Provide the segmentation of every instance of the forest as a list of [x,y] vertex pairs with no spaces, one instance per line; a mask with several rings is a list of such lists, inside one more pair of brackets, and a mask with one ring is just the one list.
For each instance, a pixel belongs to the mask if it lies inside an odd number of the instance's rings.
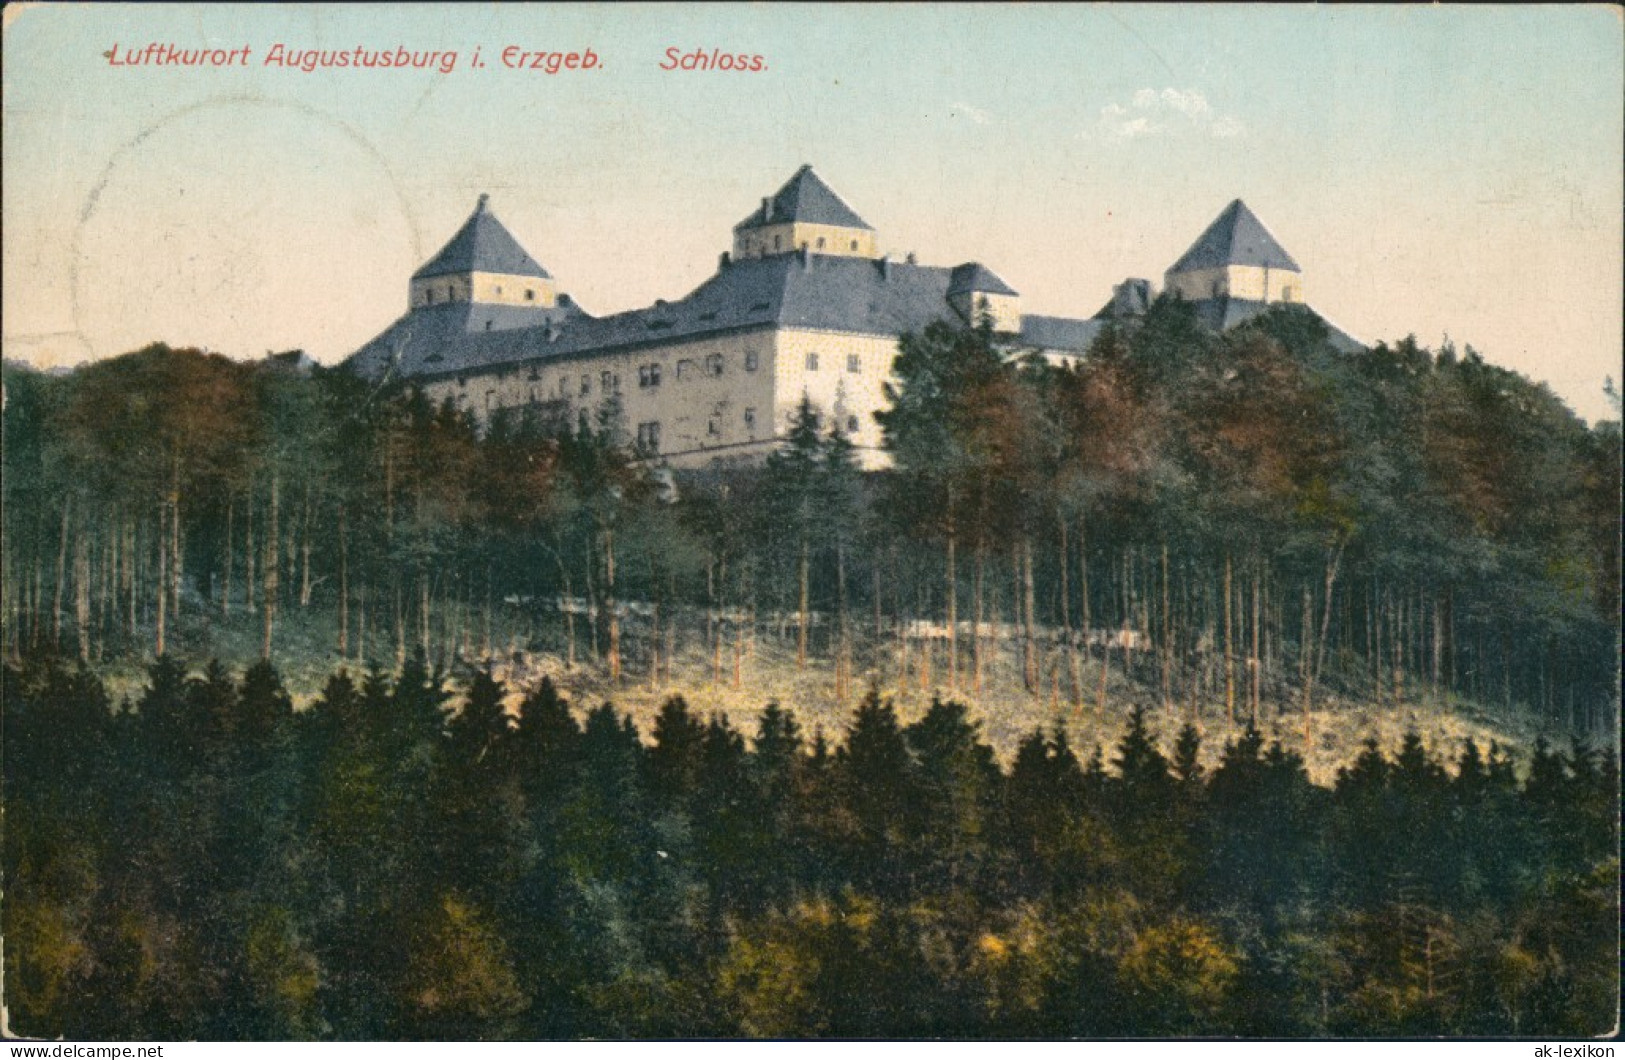
[[[674,472],[630,442],[613,401],[583,425],[552,404],[500,410],[484,425],[454,403],[280,355],[251,363],[160,344],[57,376],[5,364],[0,650],[4,657],[5,963],[13,1030],[91,1038],[1599,1034],[1617,1015],[1620,422],[1583,423],[1546,387],[1456,348],[1406,341],[1339,354],[1311,312],[1285,305],[1220,336],[1166,297],[1133,327],[1110,326],[1077,367],[1009,353],[990,329],[935,326],[901,339],[882,423],[890,469],[861,473],[837,417],[802,402],[766,463]],[[1313,712],[1398,709],[1526,721],[1540,741],[1366,747],[1319,784],[1304,770]],[[768,643],[794,671],[828,670],[839,726],[811,726],[804,702],[768,703],[751,724],[670,691],[682,666],[700,658],[720,694]],[[1031,707],[1018,747],[990,747],[981,704],[1007,670]],[[597,705],[514,675],[520,654],[596,675]],[[1122,739],[1073,750],[1068,720],[1126,714]],[[613,704],[634,682],[664,697],[644,727]],[[930,695],[930,707],[900,718],[889,691],[906,684]],[[1264,737],[1264,722],[1300,718],[1302,744]]]
[[189,672],[168,655],[154,662],[140,699],[115,710],[95,676],[54,662],[6,668],[6,980],[12,1032],[75,1039],[423,1039],[760,1037],[1585,1036],[1607,1033],[1617,1020],[1618,772],[1613,755],[1537,745],[1526,761],[1470,742],[1443,762],[1411,736],[1391,758],[1370,745],[1327,788],[1311,784],[1296,753],[1247,730],[1205,770],[1196,727],[1184,724],[1169,757],[1138,708],[1120,745],[1079,758],[1061,727],[1035,729],[1002,769],[962,704],[940,700],[911,725],[873,692],[860,700],[835,744],[770,703],[747,734],[672,697],[647,735],[605,703],[582,715],[544,680],[510,717],[499,685],[481,671],[455,713],[446,686],[414,652],[399,675],[335,673],[312,705],[296,713],[272,665]]

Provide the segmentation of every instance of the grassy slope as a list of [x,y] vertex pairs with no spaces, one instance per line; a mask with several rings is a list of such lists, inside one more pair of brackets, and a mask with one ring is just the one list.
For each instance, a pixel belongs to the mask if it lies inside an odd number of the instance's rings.
[[[1063,722],[1081,757],[1100,744],[1110,755],[1133,704],[1143,705],[1169,751],[1177,730],[1187,720],[1196,720],[1204,738],[1204,758],[1211,766],[1226,740],[1245,726],[1245,691],[1238,688],[1237,721],[1225,717],[1222,686],[1193,704],[1183,697],[1170,712],[1163,707],[1156,677],[1148,684],[1124,678],[1121,652],[1112,653],[1104,711],[1099,708],[1099,659],[1083,662],[1082,703],[1073,703],[1064,661],[1058,668],[1058,688],[1048,669],[1038,695],[1023,690],[1017,645],[1005,643],[990,651],[981,692],[970,689],[970,646],[961,644],[962,670],[957,692],[948,689],[944,649],[938,649],[928,683],[923,683],[918,648],[911,650],[907,673],[900,673],[896,642],[857,655],[849,695],[837,701],[833,663],[816,655],[803,671],[796,668],[793,632],[782,640],[768,633],[757,637],[741,661],[739,688],[733,685],[733,643],[725,643],[720,681],[713,680],[713,656],[698,627],[682,629],[675,660],[659,685],[650,681],[645,630],[629,627],[625,641],[626,668],[619,688],[610,687],[604,667],[593,662],[584,622],[578,622],[577,666],[565,666],[562,623],[555,617],[540,627],[512,613],[496,617],[492,634],[497,676],[510,684],[512,702],[548,674],[580,710],[608,700],[633,717],[647,736],[660,703],[678,693],[700,714],[723,713],[738,728],[752,734],[758,711],[770,700],[795,710],[809,738],[818,726],[832,743],[840,742],[853,706],[872,683],[895,704],[904,724],[923,715],[935,695],[969,704],[987,739],[1006,762],[1033,727]],[[1525,752],[1539,734],[1560,742],[1565,735],[1525,711],[1429,697],[1416,685],[1402,704],[1353,700],[1319,690],[1306,726],[1297,688],[1283,687],[1285,701],[1265,699],[1258,725],[1264,735],[1303,755],[1314,780],[1328,784],[1371,736],[1392,752],[1408,728],[1415,728],[1435,755],[1452,760],[1469,737],[1486,749],[1491,739]],[[328,675],[342,666],[363,670],[355,656],[345,660],[336,652],[336,616],[316,608],[292,609],[278,620],[273,658],[297,704],[313,699]],[[259,657],[261,628],[256,616],[235,613],[229,622],[196,607],[182,616],[170,650],[196,668],[214,657],[239,670]],[[140,693],[151,646],[146,659],[111,660],[102,667],[115,699]],[[369,633],[365,657],[389,668],[394,664],[395,643]],[[477,618],[466,635],[470,660],[480,657],[484,629]],[[470,665],[454,663],[449,668],[454,689],[463,685]],[[1155,675],[1155,665],[1145,665],[1141,674]]]

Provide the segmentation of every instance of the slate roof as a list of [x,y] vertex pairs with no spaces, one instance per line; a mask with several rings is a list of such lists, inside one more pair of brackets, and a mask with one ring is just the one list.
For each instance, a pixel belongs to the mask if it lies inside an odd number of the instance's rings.
[[1228,205],[1168,272],[1176,273],[1234,265],[1255,266],[1300,271],[1299,267],[1243,202],[1239,198]]
[[488,196],[482,194],[473,213],[462,227],[438,253],[412,275],[413,280],[478,271],[535,277],[545,279],[551,278],[549,273],[527,253],[487,207]]
[[[580,312],[546,311],[462,303],[415,308],[359,351],[348,362],[363,374],[378,378],[390,370],[409,377],[455,374],[523,361],[595,355],[723,333],[772,328],[797,328],[892,336],[920,330],[935,320],[958,321],[947,301],[952,269],[803,252],[731,262],[681,300],[598,318]],[[1027,316],[1021,338],[1024,344],[1083,351],[1100,327],[1094,322]]]
[[1021,345],[1043,349],[1081,353],[1086,352],[1104,327],[1106,322],[1099,320],[1088,320],[1024,314],[1019,339]]
[[979,263],[972,262],[957,266],[952,271],[947,293],[950,297],[966,293],[978,293],[1017,296],[1017,292],[1011,288],[993,272]]
[[[1190,302],[1200,323],[1210,330],[1222,332],[1242,325],[1273,307],[1284,304],[1227,297],[1213,299],[1203,299]],[[1343,353],[1353,353],[1365,349],[1364,345],[1316,313],[1316,317],[1327,327],[1328,340],[1334,348]],[[1310,312],[1315,312],[1307,306],[1302,307]]]
[[1115,286],[1112,298],[1095,314],[1095,319],[1142,316],[1148,311],[1153,298],[1150,281],[1138,278],[1127,278],[1122,283]]
[[736,232],[753,228],[797,222],[874,230],[814,173],[810,165],[803,165],[777,193],[735,227]]

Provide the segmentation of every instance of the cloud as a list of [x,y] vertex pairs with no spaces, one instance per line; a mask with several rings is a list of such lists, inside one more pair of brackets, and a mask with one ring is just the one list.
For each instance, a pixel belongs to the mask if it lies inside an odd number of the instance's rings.
[[1163,89],[1144,88],[1135,92],[1127,105],[1113,102],[1102,107],[1095,126],[1081,134],[1085,139],[1125,140],[1193,132],[1222,139],[1235,139],[1245,134],[1245,125],[1234,115],[1217,113],[1203,94],[1197,90],[1168,87]]
[[949,112],[951,116],[961,116],[969,118],[973,123],[980,125],[990,124],[991,118],[988,112],[964,102],[955,102],[949,106]]

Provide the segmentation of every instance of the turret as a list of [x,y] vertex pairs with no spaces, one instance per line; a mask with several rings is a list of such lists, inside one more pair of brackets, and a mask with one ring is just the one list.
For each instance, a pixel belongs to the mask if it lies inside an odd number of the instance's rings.
[[1228,298],[1262,302],[1303,302],[1303,277],[1297,264],[1239,198],[1230,204],[1165,275],[1165,289],[1189,300]]
[[462,302],[509,305],[552,309],[559,301],[556,285],[549,273],[527,253],[488,208],[488,196],[481,193],[474,212],[449,242],[428,262],[411,276],[408,303],[413,310],[439,304]]
[[761,206],[734,229],[733,257],[737,260],[805,250],[814,254],[874,258],[878,256],[875,231],[812,171],[811,165],[805,165],[772,197],[763,199]]

